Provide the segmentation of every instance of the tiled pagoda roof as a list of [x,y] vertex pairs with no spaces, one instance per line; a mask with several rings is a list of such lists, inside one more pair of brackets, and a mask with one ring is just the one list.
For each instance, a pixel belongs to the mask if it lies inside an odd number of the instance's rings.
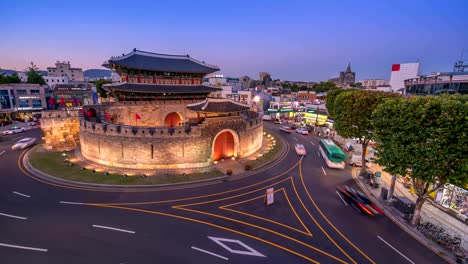
[[202,73],[207,74],[219,71],[218,67],[211,65],[205,63],[192,58],[188,55],[175,55],[161,54],[142,51],[134,49],[133,51],[128,54],[118,57],[111,57],[103,66],[108,68],[112,68],[112,66],[120,66],[126,68],[144,70],[166,72],[198,73]]

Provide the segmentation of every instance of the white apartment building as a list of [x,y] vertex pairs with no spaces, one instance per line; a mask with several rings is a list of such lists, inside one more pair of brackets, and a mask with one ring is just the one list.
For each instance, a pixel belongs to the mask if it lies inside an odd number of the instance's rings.
[[57,61],[55,64],[56,67],[49,67],[47,68],[48,76],[57,77],[68,77],[69,81],[72,81],[81,82],[85,81],[83,72],[81,68],[71,68],[70,63],[71,62],[64,62],[66,61],[61,62]]
[[420,63],[403,63],[401,64],[393,64],[390,79],[390,87],[391,85],[393,92],[397,92],[402,89],[405,90],[405,80],[415,78],[420,75]]
[[361,83],[363,87],[368,88],[375,88],[375,87],[387,85],[387,82],[385,80],[381,79],[368,79],[359,81]]
[[55,76],[44,76],[43,78],[49,87],[53,88],[58,84],[68,84],[69,82],[69,80],[67,76],[53,77]]

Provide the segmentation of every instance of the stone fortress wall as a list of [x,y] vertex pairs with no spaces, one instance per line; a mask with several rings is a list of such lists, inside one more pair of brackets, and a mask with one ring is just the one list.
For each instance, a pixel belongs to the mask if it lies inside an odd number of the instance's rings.
[[53,110],[51,111],[42,111],[41,124],[43,148],[47,150],[54,150],[56,151],[69,150],[79,145],[79,133],[80,129],[79,110]]
[[[228,130],[233,134],[237,153],[234,153],[237,158],[249,155],[261,148],[263,139],[263,126],[261,118],[247,120],[242,116],[210,117],[206,118],[203,123],[195,126],[187,126],[163,127],[160,123],[164,116],[172,112],[177,112],[183,116],[183,122],[189,118],[196,118],[197,114],[184,107],[191,102],[166,102],[166,106],[162,107],[161,102],[126,102],[122,109],[131,108],[130,113],[126,112],[122,115],[118,115],[120,108],[119,104],[108,106],[88,106],[96,110],[96,117],[89,120],[80,119],[80,138],[81,150],[83,157],[97,163],[109,166],[138,169],[159,169],[204,167],[213,164],[213,151],[215,139],[220,132]],[[138,121],[138,126],[125,125],[103,122],[106,112],[120,123],[135,123],[134,115],[132,111],[136,111],[143,119]],[[145,121],[143,116],[153,116]],[[153,124],[150,126],[142,126],[141,124]]]

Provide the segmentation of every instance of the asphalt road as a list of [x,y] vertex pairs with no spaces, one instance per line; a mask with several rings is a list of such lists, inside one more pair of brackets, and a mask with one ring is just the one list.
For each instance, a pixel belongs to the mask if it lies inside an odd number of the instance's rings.
[[[283,134],[272,124],[266,124],[289,144],[287,157],[249,177],[201,186],[194,185],[139,191],[120,192],[76,189],[41,182],[25,171],[20,161],[25,152],[11,151],[11,145],[22,137],[33,136],[40,138],[40,129],[34,129],[21,134],[3,137],[0,146],[0,263],[242,263],[445,263],[443,259],[411,237],[385,216],[367,217],[342,202],[335,192],[335,186],[344,184],[358,187],[352,178],[350,170],[329,170],[318,156],[318,139],[313,135]],[[264,206],[265,190],[271,187],[275,189],[275,204]],[[297,143],[305,145],[309,155],[302,159],[295,154],[293,146]]]

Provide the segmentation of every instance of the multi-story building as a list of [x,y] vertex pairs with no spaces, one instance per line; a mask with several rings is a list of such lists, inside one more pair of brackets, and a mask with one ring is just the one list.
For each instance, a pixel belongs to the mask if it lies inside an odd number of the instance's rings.
[[56,85],[61,84],[68,84],[69,82],[68,76],[56,76],[58,77],[52,76],[44,76],[43,78],[49,87],[54,88]]
[[375,88],[380,86],[384,86],[388,84],[385,80],[381,79],[368,79],[359,81],[362,85],[363,87],[368,88]]
[[438,72],[423,76],[419,76],[415,78],[408,79],[404,81],[406,93],[408,95],[433,95],[446,93],[451,94],[457,93],[464,94],[468,94],[468,72]]
[[88,105],[97,103],[93,96],[93,85],[89,83],[72,83],[68,84],[59,84],[54,87],[54,92],[56,99],[56,103],[65,107],[72,107],[77,106]]
[[27,112],[40,111],[47,108],[46,97],[46,92],[47,86],[45,85],[33,84],[15,83],[10,84],[0,84],[0,112],[6,112],[10,113],[15,112]]
[[405,80],[415,78],[420,75],[420,63],[404,63],[400,64],[393,64],[392,67],[390,79],[390,87],[391,85],[393,91],[402,92],[404,93],[405,89]]
[[271,75],[268,73],[264,72],[260,72],[259,75],[260,86],[261,85],[268,86],[266,87],[270,86],[271,82],[272,82]]
[[84,80],[84,76],[83,72],[81,68],[71,68],[70,63],[71,62],[64,62],[66,61],[61,62],[57,61],[55,65],[57,66],[55,67],[49,67],[47,68],[48,76],[58,77],[62,77],[67,76],[70,81],[74,81],[83,82]]

